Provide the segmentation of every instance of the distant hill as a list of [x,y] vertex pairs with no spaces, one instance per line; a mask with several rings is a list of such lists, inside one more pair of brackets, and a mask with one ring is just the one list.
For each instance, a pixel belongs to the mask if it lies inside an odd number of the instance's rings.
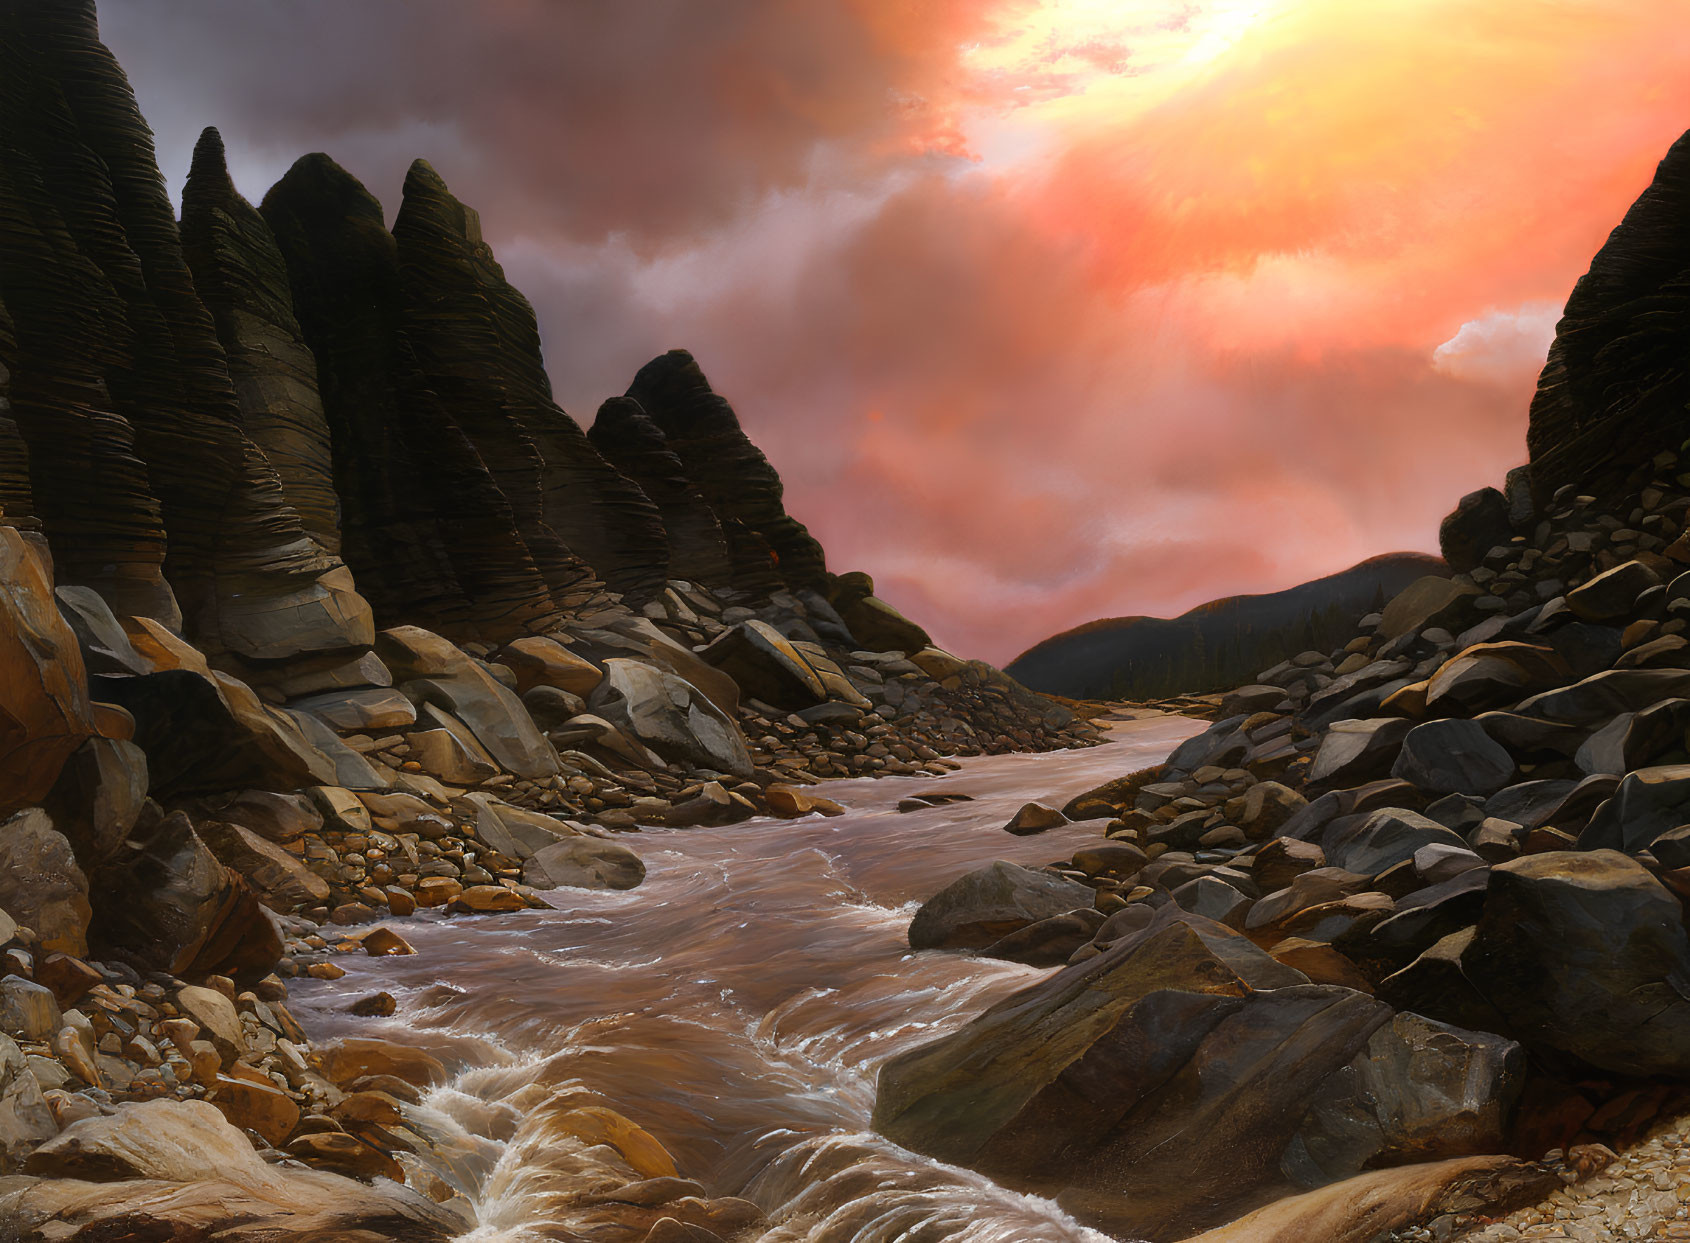
[[1345,571],[1274,593],[1228,597],[1206,603],[1172,620],[1139,616],[1095,620],[1042,641],[1006,667],[1007,672],[1031,689],[1074,697],[1143,699],[1228,688],[1252,681],[1260,671],[1305,650],[1329,651],[1355,633],[1355,623],[1418,578],[1451,573],[1441,558],[1419,553],[1394,553],[1372,558]]

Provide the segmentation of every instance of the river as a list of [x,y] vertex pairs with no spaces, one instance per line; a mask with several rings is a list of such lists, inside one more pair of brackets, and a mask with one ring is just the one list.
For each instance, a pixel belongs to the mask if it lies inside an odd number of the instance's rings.
[[[462,1138],[452,1177],[478,1210],[472,1243],[517,1243],[558,1237],[556,1205],[569,1193],[568,1171],[549,1164],[548,1118],[581,1104],[609,1104],[651,1132],[711,1194],[750,1197],[771,1217],[765,1243],[867,1243],[916,1238],[991,1243],[1102,1239],[1047,1202],[1001,1189],[979,1175],[912,1155],[868,1131],[878,1066],[885,1058],[946,1033],[1042,973],[1035,968],[941,952],[910,953],[904,936],[915,905],[970,869],[995,859],[1047,864],[1098,838],[1100,823],[1075,824],[1019,839],[1001,827],[1026,800],[1059,805],[1081,791],[1159,760],[1204,722],[1167,716],[1116,724],[1106,745],[1080,751],[970,758],[951,776],[827,782],[819,791],[847,807],[847,815],[684,830],[648,829],[624,839],[642,854],[649,877],[628,892],[556,891],[557,910],[449,920],[427,914],[396,924],[418,953],[403,957],[339,956],[347,975],[336,982],[296,981],[290,1003],[314,1039],[355,1034],[408,1042],[469,1068],[424,1100],[431,1123]],[[354,998],[386,989],[400,1004],[389,1019],[351,1018],[344,1009]],[[898,800],[926,788],[970,795],[974,801],[898,814]]]

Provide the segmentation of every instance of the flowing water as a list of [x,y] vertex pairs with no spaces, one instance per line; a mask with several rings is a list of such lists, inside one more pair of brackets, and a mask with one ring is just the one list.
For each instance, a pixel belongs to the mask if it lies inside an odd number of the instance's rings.
[[[647,830],[627,840],[641,852],[649,877],[630,892],[557,891],[557,910],[449,920],[424,915],[402,925],[415,957],[343,956],[344,980],[295,983],[293,1006],[315,1038],[367,1034],[415,1044],[471,1067],[425,1101],[431,1124],[462,1137],[461,1157],[451,1176],[477,1206],[476,1243],[511,1243],[557,1237],[558,1208],[571,1190],[570,1169],[554,1160],[548,1121],[581,1104],[609,1104],[652,1133],[711,1194],[747,1196],[770,1215],[767,1243],[951,1239],[975,1241],[1101,1240],[1048,1202],[1012,1193],[975,1174],[908,1153],[869,1131],[877,1068],[887,1057],[956,1029],[987,1006],[1043,974],[1034,968],[941,952],[910,953],[904,936],[915,905],[970,869],[998,858],[1033,864],[1055,861],[1099,837],[1097,821],[1017,839],[1000,828],[1024,801],[1053,803],[1158,760],[1204,723],[1168,716],[1116,724],[1108,744],[1088,750],[969,759],[951,776],[829,782],[822,791],[849,809],[844,816],[684,830]],[[396,996],[400,1011],[389,1020],[351,1019],[343,1008],[378,988]],[[971,795],[974,800],[900,815],[897,800],[927,788]]]

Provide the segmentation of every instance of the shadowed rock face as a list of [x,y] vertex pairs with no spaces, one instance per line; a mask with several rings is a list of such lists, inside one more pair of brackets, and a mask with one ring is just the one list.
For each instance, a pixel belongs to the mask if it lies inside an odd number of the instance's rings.
[[688,477],[683,463],[669,446],[663,432],[633,398],[615,396],[601,404],[588,436],[605,459],[638,484],[657,507],[668,535],[671,576],[715,586],[730,583],[732,567],[722,526],[712,508]]
[[735,586],[762,593],[782,585],[823,590],[826,584],[824,553],[803,525],[786,514],[782,502],[783,487],[778,473],[743,431],[729,402],[714,392],[692,355],[684,350],[672,350],[643,366],[627,392],[649,414],[722,524],[732,557]]
[[11,401],[11,381],[17,358],[17,343],[13,324],[4,304],[0,301],[0,519],[20,529],[36,529],[40,525],[33,513],[33,500],[30,486],[28,449],[12,416]]
[[153,158],[151,138],[121,69],[99,41],[92,3],[8,7],[0,16],[0,132],[0,293],[16,326],[11,408],[28,455],[33,506],[56,557],[60,582],[92,585],[126,610],[182,624],[211,651],[240,648],[246,640],[244,602],[256,593],[283,596],[310,591],[318,578],[339,566],[304,531],[264,454],[242,433],[240,411],[221,345],[184,260],[173,213]]
[[1624,483],[1626,474],[1664,448],[1676,447],[1690,432],[1690,159],[1690,133],[1669,149],[1651,184],[1616,227],[1569,298],[1534,398],[1528,435],[1533,488],[1541,502],[1567,483],[1607,500]]
[[318,364],[320,389],[333,444],[336,481],[342,504],[343,552],[383,621],[415,620],[451,634],[479,630],[495,634],[543,627],[557,611],[507,500],[474,445],[428,386],[404,328],[404,299],[396,244],[384,226],[380,204],[365,188],[324,154],[303,156],[267,194],[260,208],[286,261],[299,323]]
[[181,229],[183,251],[201,299],[211,313],[236,392],[243,429],[258,444],[278,474],[287,499],[312,537],[329,552],[339,551],[339,503],[334,487],[329,435],[318,390],[316,365],[295,319],[285,263],[263,218],[235,189],[227,171],[222,140],[216,128],[206,128],[198,142],[183,193]]
[[657,509],[637,485],[604,460],[578,425],[552,401],[532,306],[508,282],[481,236],[478,215],[458,201],[427,162],[418,160],[409,171],[395,227],[404,303],[403,324],[427,383],[478,450],[510,504],[522,537],[548,585],[560,593],[577,589],[592,575],[582,558],[614,589],[640,602],[660,591],[668,571],[668,549]]

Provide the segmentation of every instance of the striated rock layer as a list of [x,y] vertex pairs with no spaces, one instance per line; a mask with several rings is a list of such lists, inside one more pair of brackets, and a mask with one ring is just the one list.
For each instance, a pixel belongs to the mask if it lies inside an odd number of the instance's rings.
[[732,566],[721,522],[687,474],[685,466],[669,446],[663,432],[632,397],[613,397],[601,404],[588,435],[592,443],[609,462],[638,484],[657,507],[667,534],[671,576],[712,585],[727,585],[732,579]]
[[1676,448],[1690,432],[1690,191],[1690,136],[1688,132],[1666,153],[1651,184],[1612,233],[1570,295],[1532,405],[1528,440],[1533,488],[1541,503],[1568,484],[1606,500],[1614,498],[1628,474],[1662,448]]
[[0,131],[0,293],[16,326],[11,413],[27,448],[33,502],[64,581],[96,587],[127,611],[183,625],[212,652],[247,652],[273,638],[278,620],[254,611],[253,600],[274,596],[290,611],[316,597],[333,604],[281,621],[289,645],[305,649],[338,647],[358,637],[342,623],[360,610],[347,584],[318,585],[339,566],[305,531],[262,450],[246,437],[225,354],[190,274],[147,130],[123,72],[100,42],[91,3],[9,7],[0,17]]
[[404,302],[403,324],[427,383],[481,454],[511,506],[520,533],[548,585],[559,593],[578,588],[591,574],[581,556],[614,588],[639,602],[658,592],[668,573],[668,548],[657,509],[638,487],[603,459],[577,424],[554,403],[543,367],[536,318],[527,300],[508,283],[481,235],[478,215],[457,200],[427,161],[417,160],[409,171],[393,233],[397,244]]
[[825,558],[821,547],[802,524],[786,514],[782,501],[783,486],[778,473],[744,432],[730,404],[713,390],[691,353],[673,349],[642,367],[626,394],[638,402],[660,428],[702,495],[715,511],[726,535],[733,563],[734,584],[744,590],[763,593],[782,585],[824,591],[826,584]]

